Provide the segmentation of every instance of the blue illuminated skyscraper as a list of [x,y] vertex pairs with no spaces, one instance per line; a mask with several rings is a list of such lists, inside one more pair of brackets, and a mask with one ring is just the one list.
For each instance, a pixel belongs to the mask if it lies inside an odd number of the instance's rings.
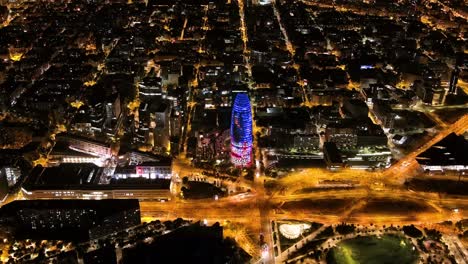
[[232,110],[231,123],[231,159],[232,163],[236,166],[247,167],[251,165],[252,161],[252,117],[250,101],[249,96],[245,93],[238,93],[235,98]]

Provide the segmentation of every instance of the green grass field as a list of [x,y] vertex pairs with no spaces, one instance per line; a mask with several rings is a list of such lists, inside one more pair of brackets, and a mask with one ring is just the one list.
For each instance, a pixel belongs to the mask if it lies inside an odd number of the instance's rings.
[[417,262],[418,258],[418,252],[413,250],[413,245],[406,238],[394,236],[386,235],[378,239],[376,236],[360,237],[342,241],[334,248],[330,250],[327,256],[327,264],[396,264],[412,264]]

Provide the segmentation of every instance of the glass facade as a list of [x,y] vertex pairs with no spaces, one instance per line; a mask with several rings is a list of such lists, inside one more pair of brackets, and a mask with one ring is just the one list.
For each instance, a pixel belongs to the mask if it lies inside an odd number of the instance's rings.
[[238,93],[235,98],[232,110],[231,123],[231,159],[232,163],[236,166],[243,167],[247,167],[251,165],[252,161],[252,117],[250,101],[249,96],[245,93]]

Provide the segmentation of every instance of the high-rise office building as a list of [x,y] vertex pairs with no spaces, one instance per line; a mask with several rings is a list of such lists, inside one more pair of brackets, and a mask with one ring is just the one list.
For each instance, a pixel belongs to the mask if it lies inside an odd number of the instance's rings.
[[450,80],[449,89],[449,94],[457,94],[457,86],[459,77],[463,67],[465,66],[468,61],[468,56],[463,53],[457,53],[455,66],[452,72]]
[[250,101],[249,96],[245,93],[240,93],[236,95],[233,106],[231,120],[231,161],[235,166],[246,167],[250,166],[252,162],[252,117]]
[[457,65],[457,67],[452,71],[452,73],[449,86],[449,94],[456,94],[457,92],[457,87],[458,79],[460,71],[460,70]]

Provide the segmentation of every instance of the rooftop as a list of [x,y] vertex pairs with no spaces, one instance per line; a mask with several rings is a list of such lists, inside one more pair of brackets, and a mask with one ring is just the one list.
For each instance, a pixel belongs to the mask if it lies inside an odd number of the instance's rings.
[[424,152],[420,154],[417,158],[418,163],[422,165],[437,166],[435,165],[446,166],[455,165],[459,165],[468,166],[468,142],[463,136],[459,136],[453,133],[452,133],[440,141]]
[[98,181],[103,169],[93,164],[89,163],[80,164],[70,163],[63,163],[58,166],[54,167],[40,167],[42,166],[35,167],[29,176],[26,184],[32,184],[36,186],[61,186],[84,185],[96,184]]

